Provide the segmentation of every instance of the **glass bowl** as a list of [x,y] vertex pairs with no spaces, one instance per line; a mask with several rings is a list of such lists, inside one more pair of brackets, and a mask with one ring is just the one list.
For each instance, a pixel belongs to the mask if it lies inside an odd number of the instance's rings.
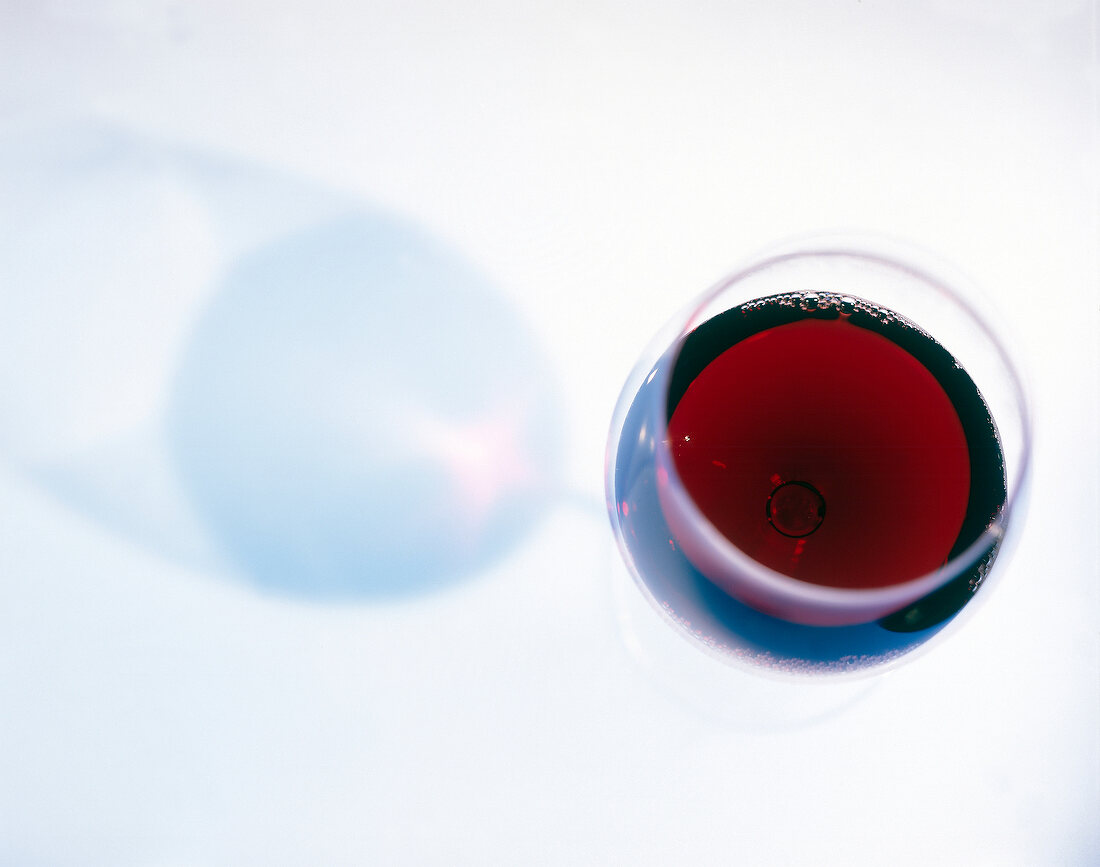
[[[892,242],[831,236],[784,244],[759,255],[686,306],[655,336],[626,382],[613,416],[606,461],[606,501],[618,547],[638,588],[670,625],[706,652],[727,662],[773,673],[834,674],[881,670],[923,646],[987,591],[992,568],[1019,518],[1030,458],[1030,423],[1025,391],[989,304],[965,279]],[[696,440],[710,438],[711,450],[690,458],[678,416],[693,406]],[[830,469],[824,482],[790,467],[814,466],[787,457],[812,452]],[[699,460],[719,454],[732,460],[711,460],[722,479],[711,484]],[[926,482],[939,474],[955,486],[939,488]]]

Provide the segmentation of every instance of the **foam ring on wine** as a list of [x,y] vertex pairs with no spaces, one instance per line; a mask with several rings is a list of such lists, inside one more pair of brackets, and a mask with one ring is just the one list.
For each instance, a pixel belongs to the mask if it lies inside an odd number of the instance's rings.
[[825,501],[821,494],[810,483],[799,481],[782,483],[772,491],[767,500],[767,514],[769,522],[776,531],[785,536],[793,538],[800,538],[808,536],[818,529],[825,517]]

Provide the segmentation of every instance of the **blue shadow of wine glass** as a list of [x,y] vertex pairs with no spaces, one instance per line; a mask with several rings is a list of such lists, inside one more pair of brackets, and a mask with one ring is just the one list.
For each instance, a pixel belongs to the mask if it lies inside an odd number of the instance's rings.
[[333,190],[260,165],[146,138],[110,125],[75,121],[0,140],[0,228],[11,241],[0,254],[0,458],[73,510],[135,545],[215,577],[238,572],[260,589],[300,597],[370,600],[411,596],[456,583],[489,567],[529,533],[551,501],[560,463],[561,420],[553,373],[527,325],[493,282],[420,227]]
[[165,432],[180,478],[197,511],[242,575],[266,591],[324,599],[388,599],[425,593],[481,571],[509,550],[546,510],[559,463],[560,417],[551,377],[530,330],[478,272],[420,230],[387,216],[361,211],[307,229],[243,256],[232,268],[196,325],[170,390]]

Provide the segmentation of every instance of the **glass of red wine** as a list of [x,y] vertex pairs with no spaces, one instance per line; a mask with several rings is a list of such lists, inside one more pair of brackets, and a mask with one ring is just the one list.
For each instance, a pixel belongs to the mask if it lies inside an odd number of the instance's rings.
[[637,586],[668,622],[702,648],[727,662],[778,673],[827,674],[879,671],[927,643],[983,594],[1021,505],[1030,456],[1030,422],[1021,379],[978,294],[963,280],[912,262],[926,260],[886,244],[833,238],[780,246],[745,265],[696,300],[659,333],[627,381],[614,416],[607,456],[607,505],[621,553]]

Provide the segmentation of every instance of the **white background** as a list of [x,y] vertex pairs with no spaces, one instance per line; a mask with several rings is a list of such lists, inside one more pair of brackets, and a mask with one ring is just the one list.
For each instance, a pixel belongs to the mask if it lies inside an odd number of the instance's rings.
[[[145,3],[9,2],[0,3],[0,108],[4,220],[0,394],[0,863],[16,865],[468,864],[1095,864],[1100,857],[1100,658],[1097,499],[1098,309],[1096,5],[1085,2],[821,2],[462,4],[411,2]],[[989,599],[959,632],[925,656],[838,699],[825,719],[809,712],[832,701],[821,685],[790,686],[781,711],[752,705],[754,690],[698,654],[653,661],[629,632],[602,505],[603,445],[617,391],[648,338],[677,308],[762,244],[818,229],[852,229],[899,237],[935,252],[981,284],[1002,312],[1031,385],[1037,432],[1034,482],[1022,539]],[[546,516],[469,580],[398,602],[326,602],[261,591],[229,576],[147,444],[115,448],[84,488],[51,488],[35,470],[128,438],[164,396],[182,345],[229,257],[309,220],[311,196],[345,199],[409,221],[477,266],[533,331],[562,409],[560,496]],[[243,211],[219,215],[189,169],[206,158],[255,172]],[[105,141],[115,143],[108,170],[70,170]]]

